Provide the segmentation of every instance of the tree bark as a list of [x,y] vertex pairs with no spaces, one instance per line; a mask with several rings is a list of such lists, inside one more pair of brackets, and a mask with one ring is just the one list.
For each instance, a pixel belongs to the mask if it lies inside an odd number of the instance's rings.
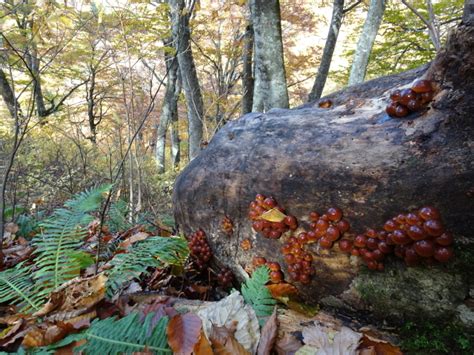
[[12,118],[16,117],[17,113],[19,113],[19,106],[17,101],[13,93],[12,89],[5,73],[1,68],[0,71],[0,93],[5,103]]
[[178,62],[176,56],[170,56],[165,54],[165,58],[168,74],[165,95],[163,102],[162,109],[157,130],[156,153],[156,160],[159,174],[165,172],[165,153],[166,133],[171,122],[173,122],[177,117],[177,104],[180,92],[180,87],[178,77]]
[[[205,151],[185,168],[176,181],[174,191],[175,219],[181,231],[187,235],[201,227],[206,233],[217,262],[226,264],[243,279],[243,269],[251,265],[253,257],[262,256],[281,265],[284,274],[288,276],[288,269],[280,249],[289,237],[288,233],[277,240],[264,238],[253,230],[247,216],[250,203],[257,193],[275,197],[279,204],[298,219],[300,228],[308,230],[308,214],[314,210],[324,213],[331,205],[340,207],[351,224],[353,234],[363,233],[367,228],[381,229],[386,219],[425,205],[433,205],[439,208],[446,228],[456,236],[459,249],[473,245],[472,224],[474,209],[472,182],[474,178],[472,144],[474,127],[474,27],[461,26],[451,36],[432,64],[404,73],[380,78],[350,87],[325,97],[333,102],[329,109],[319,108],[316,102],[292,110],[274,109],[265,114],[249,114],[224,126],[214,137]],[[325,250],[314,243],[306,246],[312,256],[315,275],[309,285],[295,284],[306,302],[320,302],[348,310],[363,310],[368,314],[379,312],[380,317],[392,316],[400,320],[413,317],[451,317],[468,295],[469,281],[474,285],[470,263],[459,256],[448,267],[408,268],[396,258],[386,258],[385,272],[362,272],[359,259],[347,256],[336,248]],[[412,114],[403,119],[390,118],[385,112],[391,90],[409,87],[418,78],[432,79],[436,86],[436,94],[427,111]],[[234,231],[230,238],[220,227],[225,215],[233,221]],[[369,283],[374,287],[383,287],[375,293],[359,290]],[[393,289],[383,289],[387,283],[394,282],[396,275],[400,281]],[[250,250],[242,250],[241,243],[248,239],[251,244]],[[412,281],[419,277],[424,279],[420,283]]]
[[351,68],[349,80],[349,86],[363,82],[366,74],[370,54],[379,28],[383,17],[384,9],[385,11],[386,0],[371,0],[370,3],[369,8],[362,32],[359,39]]
[[308,100],[313,101],[318,99],[321,97],[328,75],[332,58],[336,44],[339,31],[341,26],[344,13],[344,0],[334,0],[332,16],[327,38],[316,78]]
[[267,111],[272,108],[287,108],[289,105],[287,86],[284,63],[279,0],[250,0],[250,6],[255,42],[254,50],[255,54],[255,83],[252,112]]
[[254,80],[252,70],[252,61],[254,41],[253,29],[251,24],[249,24],[246,29],[245,36],[244,34],[243,54],[242,59],[243,63],[242,78],[242,91],[241,110],[241,114],[243,115],[252,111],[253,100],[254,90]]
[[171,137],[171,164],[175,169],[179,167],[181,151],[180,152],[180,147],[179,126],[178,115],[174,115],[171,125],[170,133]]
[[177,55],[182,85],[184,91],[188,113],[189,151],[189,159],[192,160],[198,155],[201,149],[203,130],[203,101],[195,66],[191,47],[189,21],[193,9],[185,9],[185,0],[169,0],[172,17],[172,27],[173,37]]

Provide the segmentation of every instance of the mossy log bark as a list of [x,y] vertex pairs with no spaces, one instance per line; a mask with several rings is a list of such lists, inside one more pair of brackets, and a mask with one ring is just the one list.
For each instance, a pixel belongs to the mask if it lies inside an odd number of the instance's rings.
[[[258,255],[285,265],[280,250],[286,236],[278,240],[265,239],[254,232],[247,216],[249,204],[257,193],[273,196],[288,212],[296,216],[303,226],[311,209],[323,212],[330,206],[340,206],[355,232],[371,228],[381,228],[385,220],[401,212],[426,205],[433,205],[439,208],[448,229],[465,242],[473,241],[474,199],[473,141],[474,95],[474,28],[461,25],[450,37],[445,47],[431,64],[402,74],[379,78],[327,96],[333,103],[329,109],[319,108],[317,102],[289,110],[275,109],[263,114],[252,113],[228,124],[219,131],[207,147],[178,177],[174,191],[175,219],[181,231],[187,234],[201,228],[207,233],[216,259],[238,271],[250,264],[253,256]],[[359,264],[334,248],[330,251],[319,250],[314,243],[309,249],[314,254],[316,274],[309,286],[297,285],[306,301],[317,302],[328,298],[339,299],[355,308],[361,306],[348,295],[360,270]],[[408,87],[416,79],[421,77],[433,80],[437,86],[437,94],[427,111],[400,119],[391,118],[384,112],[392,89]],[[469,287],[464,281],[455,281],[456,293],[449,301],[454,306],[462,300]],[[224,216],[229,216],[234,224],[234,233],[230,237],[220,228]],[[253,248],[245,252],[239,245],[248,237],[252,242]]]

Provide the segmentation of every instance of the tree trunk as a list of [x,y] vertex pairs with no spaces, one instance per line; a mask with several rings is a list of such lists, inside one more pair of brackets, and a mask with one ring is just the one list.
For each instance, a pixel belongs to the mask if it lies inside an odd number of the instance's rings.
[[5,73],[1,68],[0,70],[0,94],[2,97],[6,106],[7,106],[9,112],[12,118],[16,117],[17,113],[20,113],[19,108],[18,102],[15,97],[9,82]]
[[349,86],[363,82],[366,74],[370,54],[379,28],[383,17],[384,9],[385,11],[386,0],[371,0],[370,3],[369,8],[362,32],[359,39],[351,68],[349,80]]
[[165,55],[165,59],[168,73],[165,95],[163,102],[162,109],[157,130],[156,153],[156,160],[159,173],[165,173],[165,153],[166,133],[170,124],[177,116],[177,103],[180,91],[180,86],[178,83],[178,65],[177,58],[174,56]]
[[[324,109],[313,103],[292,110],[274,109],[265,114],[249,114],[224,126],[214,137],[205,151],[186,167],[176,181],[174,191],[175,220],[186,236],[200,228],[206,232],[216,261],[229,265],[242,279],[243,269],[251,265],[253,256],[262,256],[269,260],[279,262],[287,279],[288,269],[280,249],[289,236],[285,235],[278,239],[267,239],[254,231],[248,218],[249,205],[257,193],[275,197],[279,204],[298,219],[300,228],[308,229],[308,214],[314,210],[324,213],[331,205],[340,207],[351,224],[352,233],[362,233],[368,228],[380,229],[388,218],[425,205],[435,205],[440,209],[446,228],[456,236],[458,248],[456,253],[469,253],[473,248],[472,222],[474,218],[472,138],[474,131],[474,28],[460,25],[431,65],[400,74],[376,79],[327,96],[332,102],[331,108]],[[378,317],[400,320],[416,317],[434,318],[455,316],[474,283],[471,258],[458,255],[448,267],[438,265],[416,268],[407,267],[396,258],[386,258],[385,272],[367,271],[361,273],[360,259],[340,252],[337,246],[330,250],[321,249],[317,242],[306,246],[312,257],[315,274],[308,286],[295,282],[304,301],[317,302],[347,310],[363,310]],[[407,87],[420,76],[436,82],[436,94],[427,111],[410,115],[402,119],[391,118],[384,112],[392,89]],[[220,227],[225,215],[233,221],[233,233],[230,238]],[[251,244],[250,250],[242,250],[241,243],[248,239]]]
[[189,160],[193,159],[200,153],[203,131],[203,102],[195,65],[192,53],[190,36],[189,19],[193,9],[185,9],[185,0],[169,0],[172,17],[172,29],[181,77],[182,86],[184,91],[188,113],[189,151]]
[[174,168],[178,168],[179,167],[180,159],[180,147],[179,128],[178,123],[179,125],[178,116],[179,115],[175,115],[173,118],[171,125],[171,164]]
[[251,24],[249,24],[246,29],[244,37],[243,54],[242,59],[243,63],[242,78],[242,93],[241,110],[241,114],[243,115],[252,111],[253,100],[254,90],[254,80],[252,70],[252,61],[254,40],[253,29]]
[[332,58],[336,44],[338,35],[342,22],[344,11],[344,0],[334,0],[332,16],[327,38],[316,78],[308,100],[313,101],[318,99],[321,97],[328,75]]
[[267,111],[272,108],[287,108],[289,103],[284,63],[279,0],[251,0],[250,5],[251,15],[255,41],[255,82],[253,102],[253,107],[252,111]]

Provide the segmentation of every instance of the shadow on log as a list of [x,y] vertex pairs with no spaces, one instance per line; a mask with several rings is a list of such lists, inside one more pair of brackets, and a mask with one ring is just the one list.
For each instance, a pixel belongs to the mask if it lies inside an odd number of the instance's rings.
[[[473,127],[474,107],[474,28],[460,25],[431,65],[397,75],[379,78],[329,95],[333,105],[326,110],[315,103],[288,110],[275,109],[265,113],[252,113],[228,124],[219,131],[207,147],[178,177],[174,191],[175,219],[181,231],[187,235],[201,227],[206,232],[217,260],[240,274],[256,255],[284,264],[280,249],[288,235],[276,240],[267,239],[255,233],[247,216],[249,204],[257,193],[272,196],[304,226],[310,211],[315,210],[323,212],[330,206],[340,206],[355,232],[362,232],[369,228],[381,229],[385,220],[403,212],[426,205],[437,205],[448,229],[456,235],[458,250],[472,246],[474,213]],[[335,248],[329,251],[319,249],[315,243],[309,248],[315,259],[313,263],[316,273],[310,285],[296,284],[306,302],[320,302],[354,311],[367,310],[377,316],[397,320],[415,315],[433,317],[452,317],[468,295],[472,277],[459,257],[448,266],[408,268],[394,260],[383,272],[371,272]],[[412,114],[402,119],[391,118],[384,112],[392,89],[409,87],[414,80],[422,77],[433,80],[437,86],[437,93],[428,110],[420,114]],[[220,228],[224,216],[229,216],[234,224],[234,232],[230,237]],[[245,251],[239,245],[247,238],[252,241],[252,249]]]

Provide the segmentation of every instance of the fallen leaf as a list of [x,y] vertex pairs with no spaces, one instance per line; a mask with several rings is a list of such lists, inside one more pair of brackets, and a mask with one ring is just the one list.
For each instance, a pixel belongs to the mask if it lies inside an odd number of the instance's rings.
[[51,293],[49,300],[41,309],[33,315],[37,317],[43,317],[48,315],[48,320],[54,321],[57,320],[66,320],[87,312],[95,305],[103,299],[105,295],[105,285],[107,278],[103,273],[98,275],[86,278],[76,278],[69,281]]
[[313,326],[305,327],[302,332],[303,336],[303,340],[306,345],[316,348],[317,352],[310,352],[309,349],[304,349],[304,354],[308,353],[308,354],[312,353],[318,355],[356,355],[356,350],[359,346],[362,334],[354,331],[347,327],[342,327],[341,330],[334,335],[333,341],[330,341],[330,337],[328,333],[328,328],[324,328],[321,326],[315,325]]
[[229,329],[236,323],[239,325],[233,336],[246,350],[252,354],[256,352],[260,334],[260,327],[254,310],[249,305],[245,304],[244,300],[239,292],[235,291],[225,298],[220,301],[200,310],[197,314],[201,319],[203,323],[203,328],[207,337],[212,341],[210,336],[211,332],[214,327],[223,327]]
[[26,321],[20,318],[15,321],[15,322],[4,329],[2,331],[0,334],[0,345],[4,350],[8,345],[12,344],[19,338],[24,335],[21,334],[24,329],[26,325]]
[[279,210],[279,209],[275,207],[263,213],[259,218],[260,219],[261,219],[272,222],[281,222],[285,219],[286,215]]
[[202,326],[201,319],[196,315],[192,313],[187,313],[183,315],[179,314],[173,317],[170,321],[167,328],[168,342],[174,354],[183,355],[190,355],[193,351],[194,347],[198,342],[200,337]]
[[328,336],[326,332],[324,332],[323,328],[319,326],[315,325],[316,326],[310,326],[303,328],[302,334],[303,336],[303,341],[305,345],[309,345],[318,348],[327,348],[330,344]]
[[266,286],[269,290],[273,298],[277,299],[277,298],[289,296],[296,295],[298,294],[298,290],[294,285],[287,283],[279,283],[277,284],[271,284]]
[[130,246],[136,242],[141,241],[146,239],[150,236],[148,233],[144,232],[138,232],[125,240],[119,244],[120,247],[124,249],[126,249]]
[[196,355],[213,355],[213,351],[210,343],[202,329],[201,328],[201,332],[199,340],[195,345],[193,350],[193,354]]
[[273,312],[266,322],[261,331],[260,341],[258,345],[257,352],[258,355],[269,355],[275,343],[278,329],[278,322],[277,318],[276,307],[275,307]]
[[221,327],[217,326],[213,326],[211,332],[210,338],[215,354],[222,355],[250,355],[250,352],[245,349],[236,339],[234,335],[235,333],[236,324],[233,324],[232,328]]
[[365,333],[362,338],[361,343],[358,349],[361,353],[365,354],[386,355],[402,355],[403,353],[399,347],[393,345],[389,342],[371,336]]
[[275,345],[275,349],[278,355],[292,355],[294,354],[303,346],[301,342],[294,336],[290,334],[285,334],[282,338],[276,341]]

